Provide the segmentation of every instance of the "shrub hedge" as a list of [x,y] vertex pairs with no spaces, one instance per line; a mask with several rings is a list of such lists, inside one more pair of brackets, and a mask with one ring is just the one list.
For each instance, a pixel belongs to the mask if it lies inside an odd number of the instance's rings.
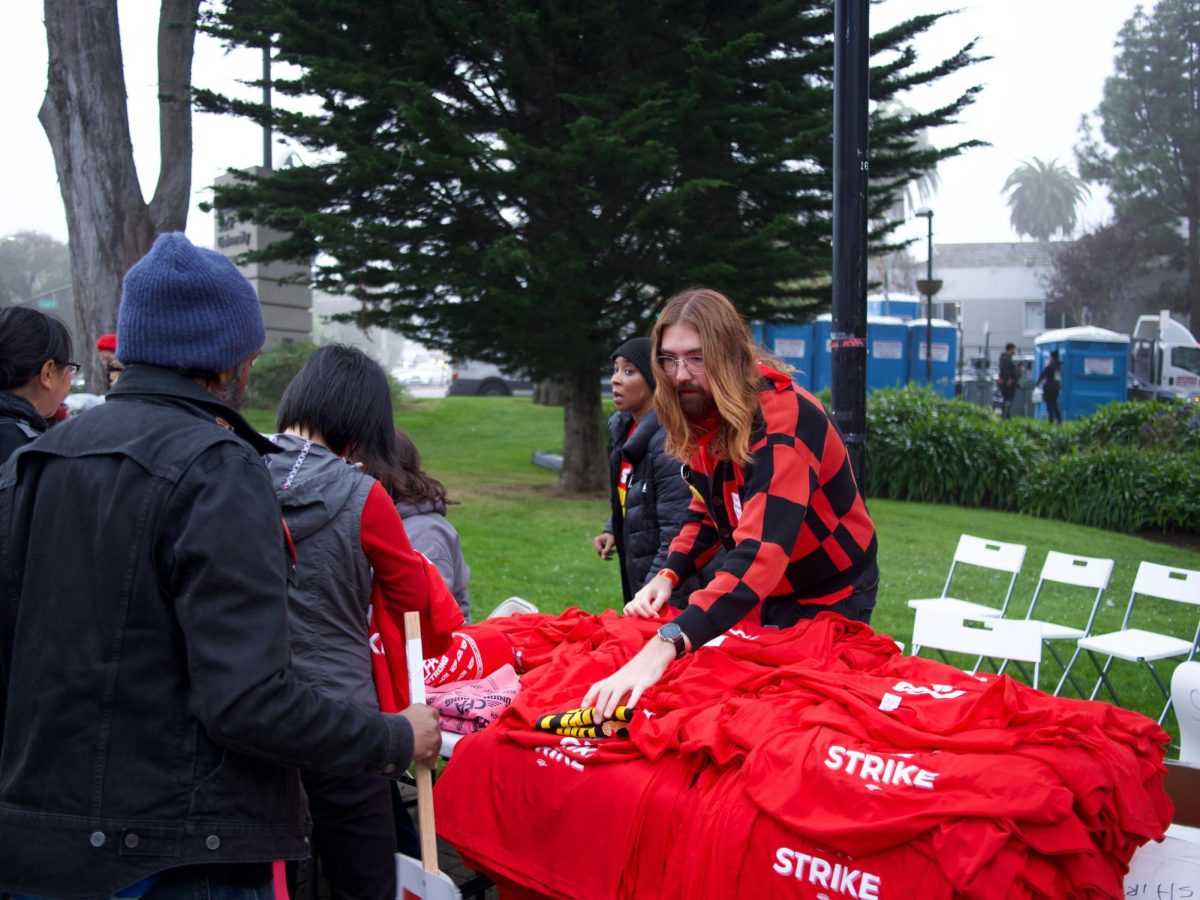
[[1200,533],[1200,405],[1132,402],[1111,404],[1089,417],[1056,426],[1030,419],[998,420],[989,410],[920,390],[875,391],[868,399],[868,492],[874,496],[975,507],[990,507],[1129,533],[1148,529]]
[[[261,353],[254,363],[244,403],[246,407],[265,408],[276,408],[287,386],[317,348],[315,344],[299,341],[283,341]],[[393,406],[399,408],[407,404],[409,397],[403,386],[387,372]]]

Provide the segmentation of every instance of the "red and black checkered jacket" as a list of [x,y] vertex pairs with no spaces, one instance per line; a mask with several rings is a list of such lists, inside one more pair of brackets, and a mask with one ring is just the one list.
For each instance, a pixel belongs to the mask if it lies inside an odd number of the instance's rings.
[[673,540],[665,566],[683,578],[704,564],[720,545],[727,549],[724,564],[706,588],[691,593],[688,606],[676,620],[695,647],[706,642],[756,611],[761,615],[763,603],[788,602],[829,606],[851,595],[854,580],[874,563],[876,551],[875,529],[853,475],[843,438],[820,402],[786,376],[760,365],[764,380],[759,396],[761,409],[751,437],[752,461],[744,466],[716,458],[703,445],[683,471],[693,488],[693,498],[679,535]]

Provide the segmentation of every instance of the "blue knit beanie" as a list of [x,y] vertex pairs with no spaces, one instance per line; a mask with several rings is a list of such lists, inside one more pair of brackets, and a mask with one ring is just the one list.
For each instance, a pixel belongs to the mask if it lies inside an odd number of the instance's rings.
[[195,247],[182,232],[160,234],[148,254],[133,266],[125,276],[117,326],[117,357],[123,364],[140,363],[156,366],[213,373],[228,371],[261,349],[266,339],[260,304],[252,286],[227,257],[214,251]]

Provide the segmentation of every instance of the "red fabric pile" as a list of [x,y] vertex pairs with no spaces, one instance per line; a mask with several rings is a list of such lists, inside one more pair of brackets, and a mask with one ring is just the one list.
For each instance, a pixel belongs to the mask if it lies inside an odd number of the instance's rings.
[[672,664],[660,684],[644,695],[628,740],[592,741],[551,736],[534,728],[538,715],[578,704],[588,686],[629,659],[656,625],[607,613],[598,617],[571,610],[560,616],[523,616],[486,623],[505,632],[528,667],[519,696],[496,724],[461,742],[435,789],[439,832],[506,888],[505,894],[579,898],[652,897],[970,898],[1122,896],[1122,877],[1137,846],[1162,837],[1173,811],[1162,786],[1165,733],[1150,719],[1102,703],[1053,698],[1005,677],[974,677],[936,661],[901,656],[891,639],[831,614],[783,631],[739,631]]

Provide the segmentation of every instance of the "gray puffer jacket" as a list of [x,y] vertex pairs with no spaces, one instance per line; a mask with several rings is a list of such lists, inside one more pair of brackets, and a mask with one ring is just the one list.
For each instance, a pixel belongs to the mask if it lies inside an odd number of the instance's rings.
[[324,694],[370,708],[378,708],[369,652],[368,615],[372,583],[371,566],[362,548],[361,527],[363,509],[374,481],[328,449],[293,435],[282,434],[271,439],[285,451],[267,458],[272,484],[296,550],[296,576],[289,588],[289,621],[294,669],[300,678]]
[[400,501],[397,506],[410,542],[415,550],[421,553],[435,566],[463,614],[465,620],[470,622],[470,602],[468,586],[470,570],[465,562],[458,533],[446,518],[447,507],[444,502],[423,501],[417,504]]

